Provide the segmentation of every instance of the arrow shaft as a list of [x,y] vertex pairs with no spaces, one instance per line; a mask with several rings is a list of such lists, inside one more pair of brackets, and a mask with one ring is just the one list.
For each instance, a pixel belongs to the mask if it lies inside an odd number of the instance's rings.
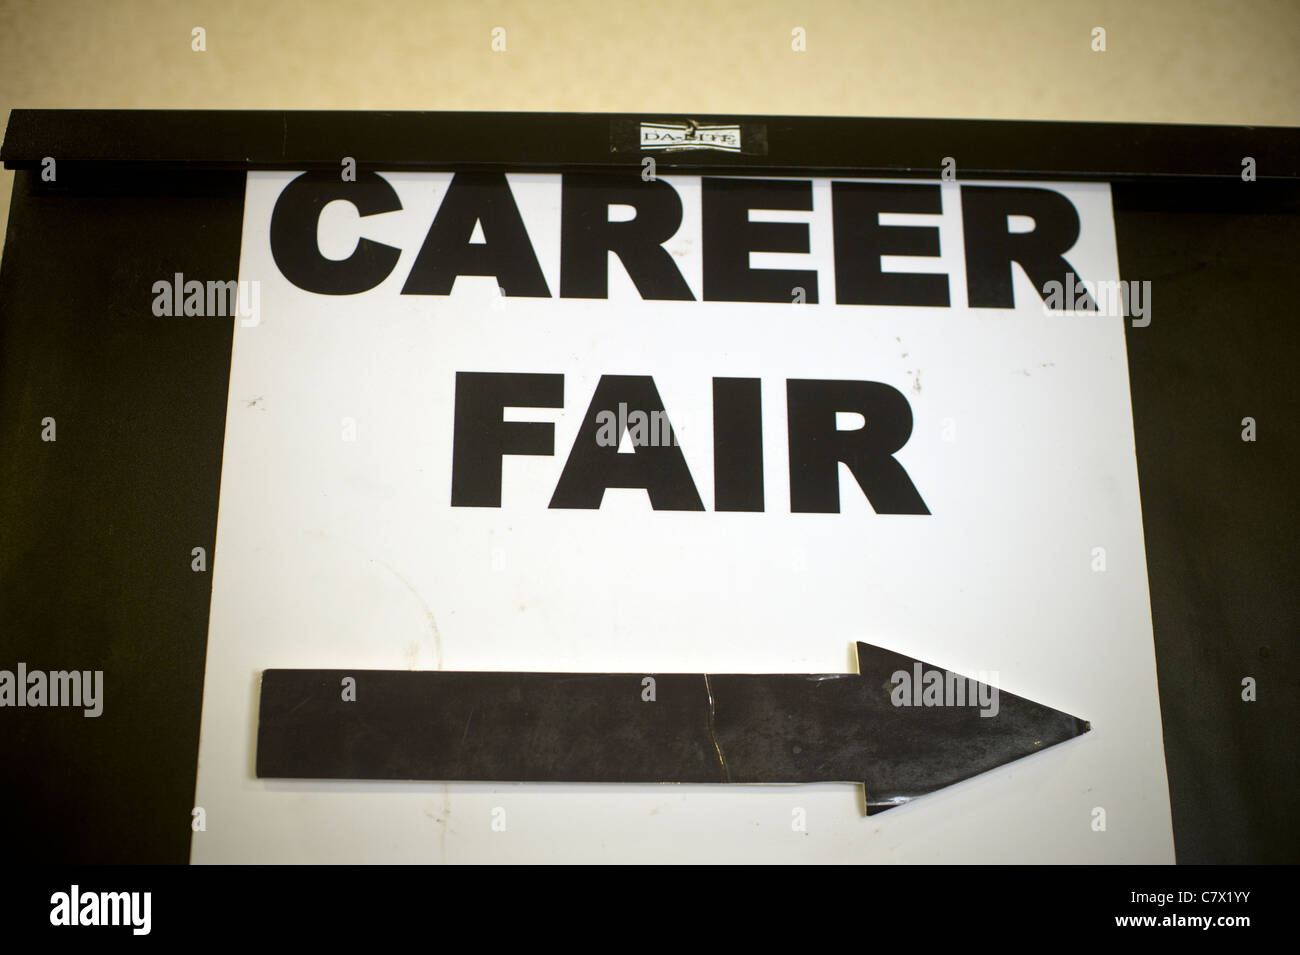
[[[257,774],[262,777],[595,782],[801,782],[862,779],[860,740],[845,730],[861,720],[860,679],[854,674],[631,674],[404,671],[267,670],[263,677],[258,735]],[[344,678],[356,681],[349,692]]]

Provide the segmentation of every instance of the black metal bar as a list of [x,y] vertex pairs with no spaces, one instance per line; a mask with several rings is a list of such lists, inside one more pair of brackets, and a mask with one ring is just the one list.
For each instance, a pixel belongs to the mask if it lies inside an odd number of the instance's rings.
[[[5,849],[9,857],[47,862],[185,863],[189,856],[188,817],[193,804],[212,577],[192,569],[191,548],[203,546],[212,560],[225,431],[233,318],[160,319],[151,312],[152,282],[180,273],[207,280],[238,277],[245,179],[241,173],[144,174],[84,180],[60,170],[57,184],[23,170],[15,178],[0,280],[0,643],[6,667],[103,670],[104,698],[102,715],[88,720],[78,710],[47,712],[40,718],[18,719],[7,709],[0,730],[0,818],[12,820]],[[57,426],[53,441],[41,440],[45,415]]]
[[[254,169],[338,167],[343,157],[353,157],[363,168],[400,170],[481,167],[539,170],[639,168],[643,157],[653,154],[659,171],[694,171],[877,175],[938,178],[944,157],[952,157],[958,178],[1105,180],[1177,178],[1240,179],[1244,158],[1253,158],[1259,180],[1300,178],[1300,128],[1275,127],[885,118],[598,113],[177,110],[17,110],[12,111],[0,158],[8,168],[33,167],[49,156],[63,162]],[[763,138],[760,151],[733,153],[699,149],[649,153],[628,144],[619,132],[631,122],[687,122],[743,125]]]

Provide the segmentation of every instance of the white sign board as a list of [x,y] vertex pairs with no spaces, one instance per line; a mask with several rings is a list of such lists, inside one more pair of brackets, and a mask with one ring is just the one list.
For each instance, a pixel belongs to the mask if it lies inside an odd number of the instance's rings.
[[[1066,263],[1095,295],[1119,276],[1108,185],[665,178],[608,189],[555,175],[364,174],[356,182],[263,171],[248,175],[240,280],[258,283],[253,314],[236,324],[219,510],[196,802],[207,822],[192,838],[193,862],[500,861],[1173,862],[1122,316],[1074,310]],[[851,672],[858,639],[963,673],[996,673],[999,688],[1091,721],[1089,734],[867,819],[853,785],[654,785],[261,780],[253,776],[259,673],[268,668],[670,672]],[[633,434],[632,412],[661,410],[672,424],[669,448]],[[594,442],[583,421],[611,411],[616,447]],[[1044,305],[1044,276],[1066,283],[1064,312]],[[714,379],[748,380],[735,388],[719,413]],[[836,462],[828,447],[860,450],[856,465]]]

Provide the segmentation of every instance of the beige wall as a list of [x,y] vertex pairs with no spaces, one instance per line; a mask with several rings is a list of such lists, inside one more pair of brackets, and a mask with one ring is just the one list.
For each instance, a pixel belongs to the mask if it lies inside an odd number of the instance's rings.
[[[706,0],[500,0],[483,3],[272,0],[0,0],[0,116],[15,107],[188,108],[505,109],[810,114],[1300,125],[1300,0],[1221,2],[1162,0],[878,0],[874,2],[710,2]],[[12,174],[0,173],[0,223],[7,219]],[[1099,25],[1107,30],[1107,52],[1092,52],[1090,31]],[[199,25],[207,31],[207,52],[192,52],[190,30]],[[792,51],[791,32],[798,26],[806,30],[806,52]],[[492,52],[490,30],[505,28],[506,52]]]

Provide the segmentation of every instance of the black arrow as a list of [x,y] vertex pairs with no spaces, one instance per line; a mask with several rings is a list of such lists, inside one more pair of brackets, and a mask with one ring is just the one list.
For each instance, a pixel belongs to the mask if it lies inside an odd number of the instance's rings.
[[[686,674],[300,670],[266,669],[262,677],[256,770],[258,777],[299,778],[594,782],[787,783],[846,781],[864,783],[869,815],[1073,738],[1091,729],[1086,721],[1009,693],[996,691],[996,714],[989,702],[994,688],[869,644],[857,643],[859,674]],[[909,693],[900,673],[924,685],[942,681],[945,705],[927,705],[919,689]]]

